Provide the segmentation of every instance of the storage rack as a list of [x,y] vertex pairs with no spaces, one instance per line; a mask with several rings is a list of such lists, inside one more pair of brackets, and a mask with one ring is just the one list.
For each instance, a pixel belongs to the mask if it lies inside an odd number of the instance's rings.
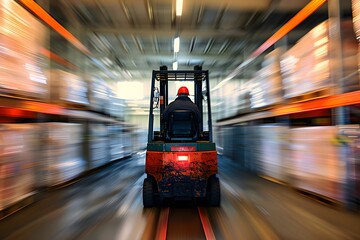
[[[342,80],[346,78],[342,64],[338,64],[331,69],[332,78],[337,80],[335,94],[328,96],[320,96],[316,98],[303,99],[299,102],[292,103],[286,99],[275,105],[254,109],[245,113],[234,115],[218,120],[214,125],[218,135],[219,152],[230,157],[244,168],[276,182],[282,182],[326,201],[344,205],[352,209],[360,204],[359,181],[359,153],[353,145],[351,150],[348,143],[359,142],[360,104],[360,90],[343,93]],[[338,134],[328,141],[338,149],[339,159],[339,166],[343,164],[343,167],[332,169],[338,172],[337,179],[334,183],[327,178],[327,182],[319,183],[316,175],[312,175],[309,180],[314,182],[315,186],[321,186],[317,189],[312,187],[308,188],[309,183],[301,183],[301,179],[307,178],[298,175],[283,176],[291,171],[299,171],[295,169],[290,169],[289,165],[284,165],[283,159],[276,159],[270,160],[272,165],[261,163],[268,156],[260,156],[259,140],[263,133],[256,129],[258,123],[264,127],[274,128],[278,127],[280,133],[274,137],[273,141],[278,145],[271,149],[278,148],[274,157],[283,158],[289,154],[289,148],[294,140],[299,145],[299,131],[302,131],[302,126],[330,126],[329,131],[332,126],[338,126]],[[351,5],[351,1],[327,0],[329,1],[311,1],[315,3],[327,2],[329,18],[332,22],[334,31],[332,36],[333,46],[336,50],[333,57],[341,59],[342,55],[342,31],[340,26],[343,18],[342,8]],[[239,66],[238,71],[233,72],[231,77],[239,73],[252,61],[281,38],[275,40],[271,38],[262,45],[250,55],[249,59]],[[298,163],[291,165],[307,168],[316,166],[309,166],[297,159]],[[289,139],[290,129],[295,129],[294,135],[297,139]],[[322,191],[321,187],[331,189],[332,193]],[[272,36],[282,35],[281,30]],[[303,168],[300,174],[308,174]],[[322,143],[314,141],[315,146]],[[322,171],[330,170],[324,167]],[[273,176],[267,173],[273,171]],[[344,170],[344,177],[340,172]],[[290,179],[295,176],[296,180]],[[269,141],[268,138],[262,141]],[[316,163],[321,165],[320,161]],[[283,156],[277,154],[284,154]]]
[[[116,131],[121,133],[123,139],[132,142],[125,147],[129,148],[121,155],[121,158],[127,157],[137,150],[134,146],[137,142],[136,135],[136,129],[134,125],[125,122],[124,120],[105,113],[93,112],[88,106],[73,106],[65,104],[53,104],[46,98],[31,97],[31,93],[27,96],[26,94],[8,91],[0,88],[0,124],[24,124],[59,123],[79,123],[85,135],[82,150],[90,149],[90,140],[85,136],[88,136],[91,124],[101,124],[107,127],[117,127]],[[54,19],[39,5],[33,1],[16,1],[16,2],[54,30],[58,34],[67,39],[79,52],[71,53],[76,61],[80,54],[82,59],[90,60],[92,56],[91,52],[77,39]],[[0,219],[37,200],[41,194],[35,194],[43,191],[47,185],[38,185],[39,180],[35,180],[34,191],[20,197],[17,202],[13,202],[4,208],[2,202],[0,208]],[[50,40],[48,47],[50,50],[43,48],[39,53],[51,60],[50,66],[57,64],[65,69],[74,70],[80,70],[79,67],[64,58],[50,51],[53,44]],[[89,169],[89,163],[90,159],[89,152],[83,152],[83,157],[86,161],[88,166],[84,172],[77,177],[81,177],[85,174],[95,169]],[[38,173],[38,169],[34,169],[41,159],[35,159],[36,160],[25,168],[31,168]],[[40,130],[35,137],[39,142],[42,138]],[[56,185],[52,185],[49,187],[55,187],[70,183],[66,181]],[[5,167],[4,178],[14,174],[8,173]],[[36,149],[37,154],[45,149],[42,147]],[[110,144],[110,131],[108,129],[109,135],[108,140]],[[10,181],[6,188],[11,188]],[[110,159],[109,162],[113,161],[119,159]],[[53,38],[52,33],[48,37]],[[75,178],[70,178],[70,182]],[[8,194],[5,189],[5,195]],[[125,140],[120,141],[125,143]]]
[[350,106],[352,105],[360,107],[360,90],[357,91],[335,95],[330,96],[319,99],[304,101],[306,102],[288,104],[284,105],[280,105],[267,110],[250,113],[239,116],[235,116],[230,119],[219,120],[215,126],[225,126],[267,118],[277,117],[291,115],[295,115],[301,113],[303,118],[313,117],[312,112],[316,111],[337,108],[337,107]]

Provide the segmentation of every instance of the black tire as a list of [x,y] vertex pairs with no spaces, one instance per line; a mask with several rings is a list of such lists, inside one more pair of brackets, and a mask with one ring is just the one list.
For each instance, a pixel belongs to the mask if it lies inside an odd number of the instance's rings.
[[146,178],[144,179],[143,188],[143,204],[145,208],[149,208],[154,207],[155,203],[154,184],[152,180],[148,178]]
[[215,177],[217,176],[213,176],[209,178],[208,183],[207,199],[210,206],[216,207],[220,206],[220,198],[221,200],[220,193],[220,183],[219,178]]

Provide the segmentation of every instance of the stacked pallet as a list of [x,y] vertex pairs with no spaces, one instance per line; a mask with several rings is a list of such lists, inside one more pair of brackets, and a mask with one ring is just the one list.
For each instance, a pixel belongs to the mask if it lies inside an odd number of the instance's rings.
[[332,86],[332,83],[330,77],[329,49],[328,26],[328,22],[324,22],[314,28],[302,38],[290,49],[282,56],[281,63],[281,68],[283,79],[284,97],[289,98],[293,97],[317,90],[328,88]]
[[259,108],[276,104],[280,103],[282,100],[282,81],[280,67],[280,57],[283,52],[283,48],[277,48],[265,56],[262,64],[262,68],[257,72],[255,77],[252,80],[253,85],[251,89],[251,108]]
[[117,119],[123,120],[124,118],[124,113],[125,103],[124,99],[122,99],[116,96],[115,92],[113,91],[109,88],[109,94],[110,104],[109,108],[110,116],[111,116]]
[[[348,92],[355,91],[360,89],[360,80],[358,70],[358,52],[359,46],[355,36],[352,22],[349,20],[342,23],[342,36],[346,36],[342,38],[343,56],[341,63],[343,66],[343,70],[344,78],[337,82],[338,85],[343,85],[343,90],[340,92]],[[335,62],[335,64],[339,62]]]
[[335,140],[338,134],[338,128],[334,126],[328,126],[326,127],[309,127],[295,128],[290,130],[291,148],[288,156],[290,183],[297,188],[302,189],[343,202],[344,200],[344,190],[343,186],[346,175],[345,163],[341,160],[341,156],[339,152],[339,146]]
[[[358,55],[357,57],[358,69],[360,69],[360,1],[358,0],[352,0],[353,19],[353,22],[354,30],[358,44]],[[359,77],[359,86],[360,84],[360,75]]]
[[238,111],[238,104],[240,91],[239,90],[238,81],[232,80],[227,82],[226,82],[223,88],[222,89],[222,100],[223,100],[221,109],[223,118],[224,117],[231,117],[236,115]]
[[232,127],[225,127],[221,129],[221,140],[219,144],[219,147],[221,147],[224,155],[232,159],[235,159],[234,150],[234,146],[236,138],[232,136],[233,131],[234,133],[234,128]]
[[288,170],[286,160],[288,137],[289,128],[285,126],[272,125],[271,124],[267,125],[259,125],[260,137],[261,140],[260,145],[259,172],[264,175],[286,182],[287,180],[287,172]]
[[86,163],[83,157],[83,124],[61,123],[54,122],[52,123],[44,123],[40,124],[42,137],[42,149],[40,158],[41,162],[39,173],[41,179],[38,183],[39,186],[55,186],[73,179],[83,173],[86,169]]
[[44,60],[41,56],[41,50],[44,45],[48,30],[33,16],[14,1],[0,0],[0,45],[1,49],[0,54],[0,93],[9,95],[22,96],[39,99],[43,99],[47,97],[47,79],[43,73]]
[[88,96],[88,87],[86,82],[79,76],[75,74],[61,70],[57,69],[52,69],[49,73],[50,101],[52,103],[61,105],[72,108],[75,107],[86,107],[89,105]]
[[107,84],[103,79],[96,77],[92,76],[88,81],[89,81],[89,94],[90,110],[98,112],[108,114],[109,112],[110,101],[109,98],[109,88]]
[[[339,60],[334,53],[336,50],[332,41],[334,41],[330,36],[329,30],[331,26],[329,26],[329,21],[325,21],[314,28],[303,37],[290,49],[281,56],[281,71],[283,80],[284,98],[293,98],[297,101],[302,101],[314,98],[326,96],[333,93],[334,87],[338,87],[338,85],[334,85],[333,81],[337,83],[342,82],[342,91],[347,92],[359,89],[359,80],[357,72],[357,44],[354,45],[355,39],[352,26],[351,21],[343,21],[341,26],[343,33],[342,38],[343,46],[342,44],[344,54],[343,59]],[[338,64],[343,64],[344,75],[344,79],[332,79],[332,75],[331,68]],[[299,98],[298,96],[304,96]]]
[[134,141],[137,141],[137,139],[135,139],[135,137],[133,133],[134,129],[132,129],[128,127],[124,128],[123,127],[123,131],[122,136],[124,140],[123,142],[124,156],[130,156],[135,151],[134,146]]
[[239,91],[238,91],[236,99],[237,103],[237,113],[242,114],[247,113],[251,111],[251,92],[253,85],[253,79],[243,79],[240,84]]
[[345,125],[343,126],[339,126],[339,135],[337,141],[340,146],[342,157],[346,159],[345,163],[347,171],[345,183],[346,197],[347,202],[351,203],[351,204],[355,203],[360,204],[360,125]]
[[34,139],[37,131],[35,125],[25,124],[1,124],[0,127],[0,210],[12,205],[21,200],[34,193],[35,181],[35,150]]
[[108,128],[103,124],[89,124],[89,145],[88,149],[85,150],[88,151],[90,155],[89,162],[89,168],[92,169],[99,167],[109,162],[110,162],[110,158],[108,142]]
[[259,162],[261,155],[261,143],[259,127],[257,126],[245,126],[238,126],[222,128],[221,131],[221,138],[223,155],[224,155],[237,162],[242,169],[254,172],[259,172]]
[[112,161],[120,159],[123,157],[124,157],[124,147],[122,133],[122,129],[123,127],[119,125],[110,125],[109,127],[108,125],[109,137],[110,159],[110,161]]
[[359,39],[360,37],[360,1],[358,0],[352,0],[352,7],[353,17],[354,29],[357,39]]

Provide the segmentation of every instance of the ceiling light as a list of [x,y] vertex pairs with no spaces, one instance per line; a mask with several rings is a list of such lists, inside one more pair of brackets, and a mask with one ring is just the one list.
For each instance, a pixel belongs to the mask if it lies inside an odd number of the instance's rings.
[[176,0],[176,16],[180,16],[182,15],[183,5],[183,0]]
[[175,53],[179,52],[180,44],[180,37],[176,37],[174,40],[174,51]]
[[173,63],[173,70],[177,70],[178,68],[178,62],[176,61],[174,62]]

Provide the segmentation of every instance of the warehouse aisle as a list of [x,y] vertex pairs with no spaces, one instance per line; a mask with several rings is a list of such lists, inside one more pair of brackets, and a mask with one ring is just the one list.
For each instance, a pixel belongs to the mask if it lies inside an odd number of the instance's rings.
[[[74,184],[65,188],[46,192],[42,200],[1,221],[0,226],[0,239],[137,239],[155,239],[161,211],[165,208],[142,209],[142,182],[144,178],[144,152],[135,156],[113,164]],[[212,228],[217,239],[360,239],[360,214],[352,213],[340,208],[328,206],[310,199],[283,185],[277,184],[240,170],[232,160],[219,155],[219,161],[222,197],[221,208],[206,208]],[[170,205],[170,209],[175,209],[172,214],[179,214],[179,206]],[[192,203],[186,203],[184,211],[193,209]],[[176,231],[186,231],[186,229],[175,229],[181,226],[172,226],[167,227]],[[192,236],[190,231],[187,236]]]

